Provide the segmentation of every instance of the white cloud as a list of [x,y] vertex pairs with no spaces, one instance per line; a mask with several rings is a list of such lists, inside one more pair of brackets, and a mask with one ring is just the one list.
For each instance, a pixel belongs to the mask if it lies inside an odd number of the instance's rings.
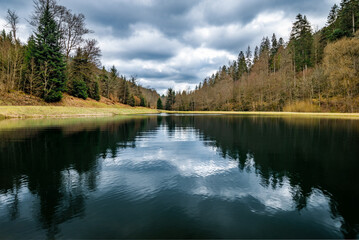
[[[254,50],[255,45],[259,45],[263,36],[270,36],[274,34],[287,40],[296,15],[300,12],[306,15],[313,26],[323,27],[331,6],[340,0],[323,0],[319,3],[308,0],[298,1],[289,1],[279,0],[274,3],[263,0],[255,0],[249,1],[241,0],[213,1],[209,0],[172,2],[157,0],[146,0],[132,1],[128,0],[116,1],[105,0],[100,2],[88,1],[84,4],[80,1],[63,0],[59,3],[71,9],[76,13],[83,12],[87,18],[87,25],[96,32],[86,37],[98,39],[103,54],[102,61],[107,68],[114,64],[121,73],[128,76],[137,75],[141,84],[155,88],[163,94],[168,87],[174,87],[176,91],[192,88],[206,77],[214,72],[221,66],[235,59],[241,49],[245,51],[249,44]],[[0,9],[16,9],[20,18],[18,35],[23,42],[27,40],[32,30],[26,20],[32,12],[32,3],[28,2],[0,0]],[[4,16],[0,16],[0,27],[5,25]]]

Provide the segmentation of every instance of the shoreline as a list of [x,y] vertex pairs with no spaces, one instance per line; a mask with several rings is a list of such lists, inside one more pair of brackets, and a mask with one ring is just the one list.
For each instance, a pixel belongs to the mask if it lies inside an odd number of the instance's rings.
[[295,117],[318,118],[347,119],[359,120],[359,113],[323,113],[301,112],[253,112],[219,111],[173,111],[159,110],[140,107],[129,108],[123,107],[107,107],[109,108],[84,107],[48,106],[0,106],[0,120],[5,119],[25,119],[62,118],[84,118],[105,117],[126,115],[151,114],[155,114],[162,113],[166,114],[201,115],[218,115],[257,116],[280,117]]
[[317,118],[323,118],[342,119],[346,119],[359,120],[359,113],[325,113],[319,112],[321,113],[311,112],[252,112],[230,111],[170,111],[160,110],[161,113],[171,114],[196,115],[194,114],[203,115],[235,115],[240,116],[238,115],[247,116],[257,116],[280,117],[296,117]]
[[103,117],[107,117],[121,115],[148,114],[146,113],[159,113],[156,109],[152,109],[140,107],[129,108],[123,107],[107,107],[103,108],[89,107],[78,107],[56,106],[0,106],[0,119],[27,119],[32,118],[32,119],[55,118],[80,118]]

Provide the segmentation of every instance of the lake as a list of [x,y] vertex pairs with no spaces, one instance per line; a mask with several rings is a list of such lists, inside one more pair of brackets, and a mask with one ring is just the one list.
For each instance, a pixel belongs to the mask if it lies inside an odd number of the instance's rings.
[[359,238],[359,121],[333,119],[247,116],[199,115],[184,116],[180,115],[146,115],[142,116],[86,119],[0,120],[0,238],[10,239],[27,238],[238,238]]

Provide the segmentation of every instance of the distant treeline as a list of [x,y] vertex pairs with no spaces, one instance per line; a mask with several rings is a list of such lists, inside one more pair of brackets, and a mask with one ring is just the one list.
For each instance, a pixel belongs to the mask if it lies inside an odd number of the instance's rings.
[[326,111],[359,112],[359,0],[342,0],[340,6],[334,5],[329,14],[326,26],[322,29],[314,32],[306,16],[298,14],[292,28],[289,41],[285,43],[282,38],[277,39],[275,34],[270,38],[264,37],[259,47],[255,47],[254,53],[249,46],[245,52],[241,51],[238,55],[238,59],[221,68],[214,74],[198,85],[194,91],[174,93],[170,88],[167,95],[161,99],[166,102],[163,107],[169,110],[228,110],[251,111]]
[[127,78],[121,75],[114,66],[107,71],[100,62],[101,52],[95,39],[85,39],[86,35],[93,32],[86,27],[84,15],[74,13],[65,7],[58,4],[56,0],[35,0],[33,13],[29,21],[34,31],[26,43],[21,43],[17,37],[19,18],[15,11],[8,10],[6,19],[8,23],[9,32],[3,30],[0,35],[0,92],[20,91],[43,98],[46,102],[56,102],[61,100],[64,92],[77,97],[85,99],[89,97],[98,101],[103,96],[124,104],[135,106],[142,106],[155,107],[159,96],[155,90],[143,88],[137,84],[135,77]]

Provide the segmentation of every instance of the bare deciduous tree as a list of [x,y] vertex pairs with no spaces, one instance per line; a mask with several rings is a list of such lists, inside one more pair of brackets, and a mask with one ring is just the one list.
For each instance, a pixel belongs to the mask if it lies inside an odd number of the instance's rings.
[[[66,57],[69,58],[71,51],[77,48],[77,47],[84,42],[83,36],[89,33],[91,33],[91,31],[85,27],[85,16],[82,14],[72,14],[71,11],[66,11],[65,15],[64,20],[61,27],[62,28],[63,38],[63,44],[65,52]],[[94,43],[93,46],[95,45]]]
[[7,12],[7,18],[6,16],[7,22],[7,24],[11,29],[13,36],[15,43],[17,38],[16,34],[17,30],[17,26],[19,22],[19,18],[15,11],[11,11],[9,8]]
[[65,55],[68,59],[72,51],[81,45],[84,41],[83,36],[87,34],[93,32],[86,28],[85,23],[85,16],[82,14],[73,14],[70,10],[65,7],[58,4],[56,0],[34,0],[35,9],[31,17],[30,24],[34,27],[38,26],[40,14],[43,10],[47,3],[48,3],[50,7],[50,11],[57,23],[59,29],[62,34],[61,44]]

